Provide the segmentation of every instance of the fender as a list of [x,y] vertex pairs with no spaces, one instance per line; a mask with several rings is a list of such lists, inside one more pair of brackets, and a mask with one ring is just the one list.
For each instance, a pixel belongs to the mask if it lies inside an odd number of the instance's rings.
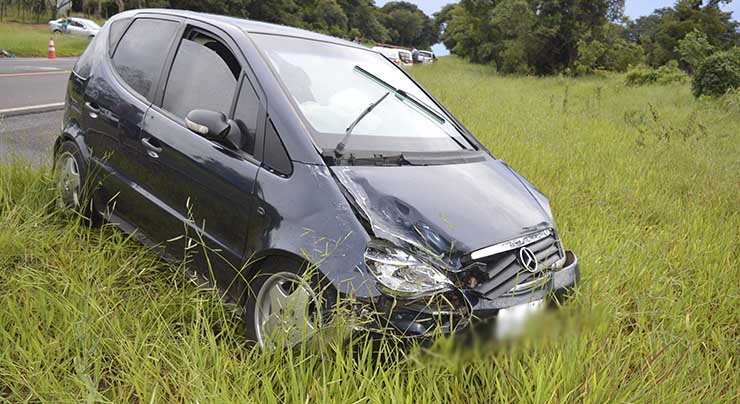
[[258,173],[255,190],[256,202],[250,217],[247,251],[259,251],[259,255],[246,255],[244,261],[248,262],[274,254],[291,256],[317,266],[339,292],[359,298],[371,299],[380,295],[380,291],[376,288],[374,278],[365,272],[364,253],[370,237],[326,166],[294,161],[294,173],[289,177],[283,177],[262,169]]

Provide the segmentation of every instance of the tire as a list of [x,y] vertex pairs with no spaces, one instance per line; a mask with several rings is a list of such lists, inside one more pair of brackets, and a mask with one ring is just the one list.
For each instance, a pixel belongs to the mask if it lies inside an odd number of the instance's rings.
[[307,340],[311,339],[326,321],[328,311],[326,294],[320,292],[327,289],[320,287],[320,275],[305,276],[307,265],[296,259],[279,256],[267,258],[260,266],[248,287],[245,298],[244,311],[245,332],[248,339],[263,349],[282,347],[286,348],[296,346]]
[[64,141],[55,154],[53,172],[56,188],[57,206],[62,210],[72,211],[82,215],[86,221],[93,225],[97,225],[102,222],[102,218],[94,207],[88,182],[88,165],[76,143],[69,141]]

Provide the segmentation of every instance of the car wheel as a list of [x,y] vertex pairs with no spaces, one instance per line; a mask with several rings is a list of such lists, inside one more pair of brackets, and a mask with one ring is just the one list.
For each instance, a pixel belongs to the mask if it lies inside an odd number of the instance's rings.
[[246,297],[244,317],[247,337],[263,349],[281,347],[292,347],[312,338],[322,325],[323,319],[321,304],[326,300],[321,298],[319,283],[314,281],[318,276],[306,276],[305,265],[296,260],[283,257],[274,257],[268,259],[263,263],[250,284],[250,289]]
[[92,202],[86,192],[87,190],[85,186],[87,178],[87,163],[82,157],[81,153],[78,147],[74,142],[66,141],[59,148],[55,156],[54,167],[53,171],[56,185],[57,204],[60,209],[65,210],[72,210],[80,213],[93,224],[98,224],[101,219],[99,215],[92,207]]
[[56,30],[53,30],[53,34],[57,35],[62,34],[62,31],[58,29],[54,29]]

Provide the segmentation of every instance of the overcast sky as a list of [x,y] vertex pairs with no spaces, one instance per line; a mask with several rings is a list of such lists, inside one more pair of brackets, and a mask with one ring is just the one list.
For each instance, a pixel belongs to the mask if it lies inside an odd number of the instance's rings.
[[[630,18],[635,19],[641,16],[650,14],[654,10],[658,8],[671,7],[675,4],[675,0],[625,0],[626,13]],[[420,9],[430,16],[441,9],[444,5],[455,1],[452,0],[404,0],[417,4]],[[740,18],[740,0],[736,1],[727,6],[723,6],[724,11],[732,11],[735,19]],[[433,49],[437,55],[444,55],[450,53],[440,44],[433,46]],[[381,6],[392,0],[375,0],[376,5]]]

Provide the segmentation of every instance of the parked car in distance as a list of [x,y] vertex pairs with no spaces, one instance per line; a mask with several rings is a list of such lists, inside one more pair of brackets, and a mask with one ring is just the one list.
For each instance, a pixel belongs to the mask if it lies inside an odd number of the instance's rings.
[[[49,30],[53,33],[60,33],[92,37],[97,35],[101,28],[97,23],[91,20],[82,18],[72,17],[67,17],[49,21]],[[65,25],[65,19],[67,22]]]
[[420,63],[433,63],[437,61],[436,56],[433,52],[430,51],[420,50],[418,52],[418,58]]
[[579,275],[577,256],[563,248],[547,198],[512,168],[492,155],[446,108],[402,69],[374,51],[351,42],[295,28],[214,15],[175,10],[130,10],[113,16],[86,48],[70,74],[62,131],[54,144],[54,171],[60,204],[89,216],[92,222],[108,221],[148,245],[155,245],[165,259],[183,262],[244,307],[245,335],[262,346],[298,344],[328,322],[337,297],[351,302],[351,308],[373,320],[362,326],[376,331],[414,336],[431,336],[437,329],[447,334],[486,318],[504,329],[510,321],[542,309],[552,297],[572,289]]
[[372,47],[372,50],[383,55],[397,65],[402,66],[409,66],[413,65],[413,62],[411,52],[403,49],[395,48],[391,48],[379,46]]

